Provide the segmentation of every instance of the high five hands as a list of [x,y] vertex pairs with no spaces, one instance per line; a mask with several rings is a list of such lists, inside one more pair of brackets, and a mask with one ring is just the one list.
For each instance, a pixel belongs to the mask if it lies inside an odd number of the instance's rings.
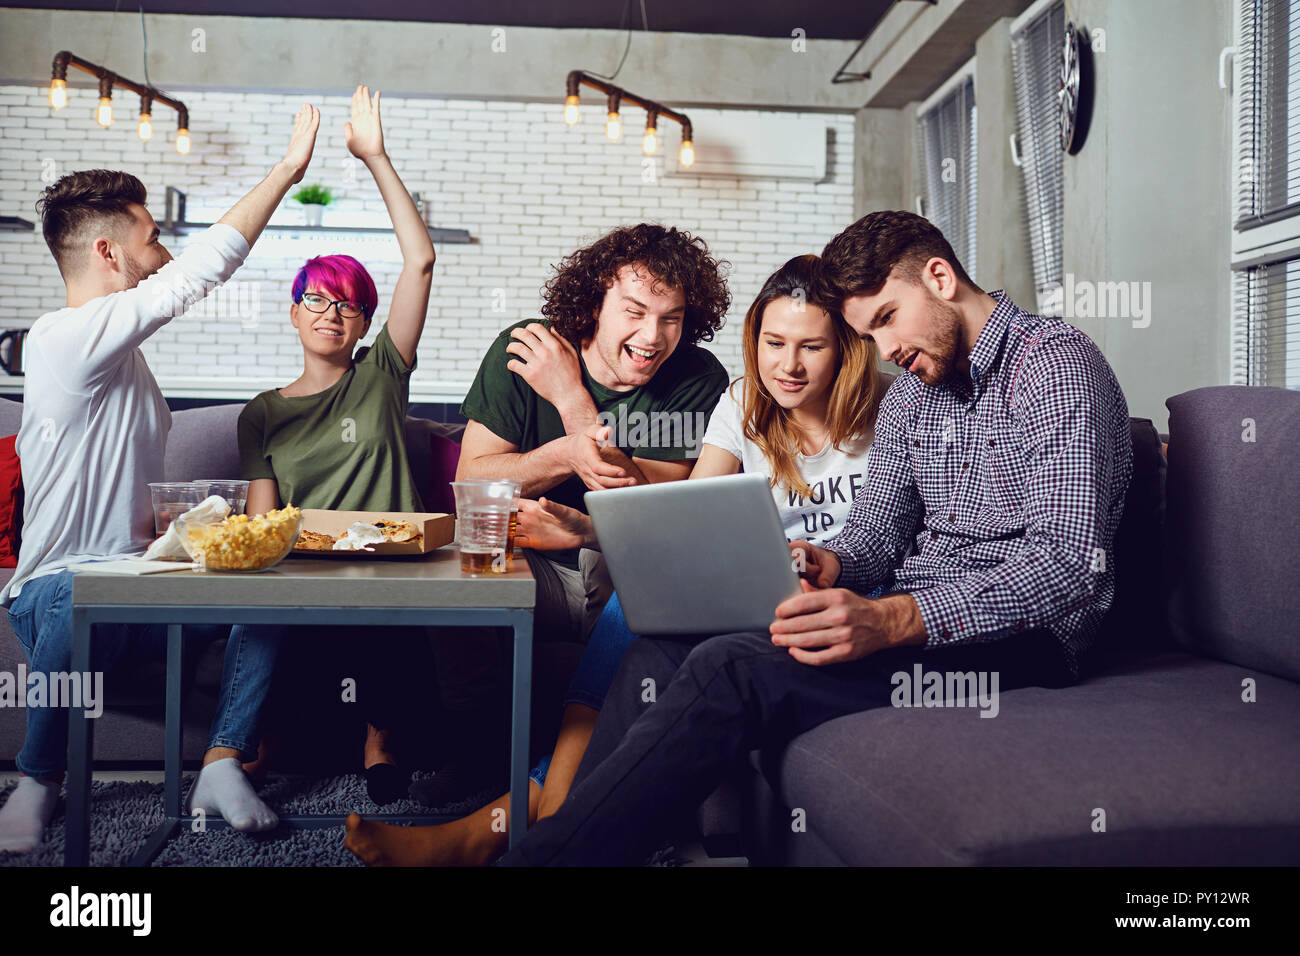
[[348,150],[355,156],[363,161],[384,155],[384,145],[380,111],[380,91],[375,91],[372,97],[368,86],[358,86],[352,97],[350,119],[344,126],[345,139]]
[[301,182],[311,159],[320,122],[320,111],[310,104],[303,104],[295,116],[291,139],[282,162],[291,174],[291,183]]

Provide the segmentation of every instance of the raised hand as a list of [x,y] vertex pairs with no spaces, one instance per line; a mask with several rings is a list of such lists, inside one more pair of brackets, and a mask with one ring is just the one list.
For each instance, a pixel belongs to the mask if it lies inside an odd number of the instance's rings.
[[320,122],[320,114],[317,108],[309,104],[303,104],[295,117],[293,130],[288,148],[282,161],[291,172],[291,182],[296,183],[302,180],[311,159]]
[[384,146],[380,110],[380,92],[376,90],[372,100],[369,87],[359,85],[351,99],[351,118],[344,126],[345,138],[347,147],[352,154],[361,160],[384,155]]

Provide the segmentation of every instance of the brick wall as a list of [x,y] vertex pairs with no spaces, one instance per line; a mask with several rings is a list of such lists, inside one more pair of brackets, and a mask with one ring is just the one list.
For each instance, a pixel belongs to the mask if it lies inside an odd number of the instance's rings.
[[[559,104],[383,97],[387,148],[408,189],[423,195],[431,225],[470,230],[474,244],[439,244],[428,320],[412,385],[413,399],[454,401],[461,397],[494,333],[519,318],[537,314],[542,286],[554,261],[615,225],[649,219],[700,233],[715,255],[730,261],[733,308],[727,327],[710,346],[734,375],[740,372],[739,325],[763,278],[792,255],[819,249],[852,218],[852,116],[827,113],[834,143],[824,183],[663,176],[664,162],[674,162],[679,138],[673,124],[661,124],[662,145],[646,176],[635,110],[626,115],[624,140],[612,144],[603,136],[603,110],[584,103],[582,122],[570,129],[561,122]],[[150,210],[161,222],[166,185],[187,192],[189,220],[210,222],[261,178],[282,152],[293,113],[304,96],[184,91],[193,127],[193,152],[184,158],[173,150],[174,119],[169,109],[155,110],[155,138],[146,145],[136,135],[133,97],[115,97],[116,121],[109,131],[94,125],[94,91],[71,89],[67,109],[51,112],[43,86],[0,86],[0,213],[35,220],[33,204],[47,181],[79,168],[116,167],[137,174],[150,190]],[[341,234],[294,237],[267,232],[233,283],[203,308],[160,330],[143,348],[167,393],[247,396],[298,377],[302,351],[288,320],[290,282],[298,267],[310,255],[346,251],[367,265],[379,286],[381,320],[401,263],[393,237]],[[329,185],[338,198],[325,212],[325,224],[388,226],[387,214],[370,174],[342,145],[348,97],[315,96],[324,116],[315,158],[305,180]],[[5,309],[0,328],[21,327],[63,303],[63,284],[38,232],[0,234],[0,281]],[[272,222],[301,223],[299,205],[286,200]],[[173,254],[185,246],[186,237],[166,239]]]

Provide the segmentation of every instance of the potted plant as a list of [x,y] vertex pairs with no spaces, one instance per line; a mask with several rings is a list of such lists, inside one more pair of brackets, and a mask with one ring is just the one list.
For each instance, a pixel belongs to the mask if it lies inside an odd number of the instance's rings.
[[331,202],[333,197],[330,189],[319,184],[303,185],[294,193],[293,198],[303,206],[306,224],[310,226],[321,226],[323,208]]

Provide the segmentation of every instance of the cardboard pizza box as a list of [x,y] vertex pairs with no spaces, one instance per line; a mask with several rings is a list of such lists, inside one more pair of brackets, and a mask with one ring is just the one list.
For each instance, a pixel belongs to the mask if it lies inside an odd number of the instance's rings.
[[338,538],[355,522],[372,523],[379,519],[402,520],[412,522],[422,533],[421,540],[410,542],[384,542],[371,545],[372,550],[344,550],[332,551],[300,550],[296,545],[292,554],[315,556],[347,556],[361,558],[369,556],[408,555],[427,554],[453,541],[455,537],[455,515],[443,513],[430,513],[339,511],[316,509],[303,509],[302,529]]

